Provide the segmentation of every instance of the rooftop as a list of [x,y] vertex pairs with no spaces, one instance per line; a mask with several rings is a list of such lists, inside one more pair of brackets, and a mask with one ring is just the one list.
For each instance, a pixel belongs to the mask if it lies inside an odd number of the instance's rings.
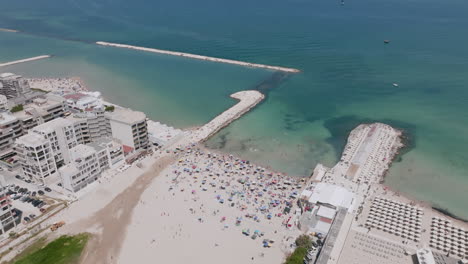
[[19,144],[32,147],[36,147],[42,145],[46,142],[47,142],[44,136],[34,133],[30,133],[20,137],[16,140],[16,144]]
[[17,118],[13,115],[9,113],[5,112],[0,112],[0,126],[5,125],[7,125],[9,123],[17,120]]
[[121,145],[111,138],[100,138],[86,145],[93,147],[91,148],[93,148],[98,152],[108,147],[121,147]]
[[48,114],[47,109],[58,106],[58,105],[62,104],[63,100],[62,100],[56,96],[48,95],[44,97],[35,98],[32,103],[24,104],[23,106],[24,110],[14,113],[15,116],[21,119],[24,119],[30,117],[42,116]]
[[19,77],[21,76],[11,73],[2,73],[1,75],[0,73],[0,78],[8,78],[15,77]]
[[328,207],[322,206],[321,205],[317,212],[317,216],[324,217],[329,219],[333,219],[335,215],[336,211],[336,210],[333,209]]
[[110,119],[116,121],[125,123],[132,124],[143,121],[146,119],[146,115],[142,112],[136,111],[134,111],[130,109],[116,107],[114,111],[112,112],[108,112],[107,114]]
[[339,207],[350,208],[352,204],[354,198],[354,194],[348,190],[340,186],[326,183],[319,182],[315,187],[309,199],[309,203],[319,203],[317,202],[328,204]]
[[72,126],[73,124],[71,121],[63,118],[57,118],[50,121],[39,125],[33,128],[34,131],[39,131],[45,133],[49,133],[53,131],[58,128],[61,128],[67,126]]
[[96,152],[94,148],[90,146],[82,144],[80,144],[70,149],[70,152],[71,156],[75,162],[79,162],[78,159],[87,157],[92,155]]

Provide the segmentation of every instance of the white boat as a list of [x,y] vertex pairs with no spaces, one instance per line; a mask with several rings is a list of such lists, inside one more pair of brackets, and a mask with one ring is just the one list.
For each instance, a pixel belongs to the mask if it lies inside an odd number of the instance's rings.
[[394,88],[395,87],[399,87],[399,84],[395,83],[393,83]]

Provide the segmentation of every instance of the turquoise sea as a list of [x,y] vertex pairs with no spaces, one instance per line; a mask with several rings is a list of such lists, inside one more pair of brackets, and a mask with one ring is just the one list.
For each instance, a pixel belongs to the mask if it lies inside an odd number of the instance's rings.
[[[332,167],[340,155],[349,131],[361,122],[382,121],[403,129],[407,132],[411,148],[391,168],[385,183],[393,188],[416,198],[428,201],[468,220],[468,95],[468,15],[468,2],[461,0],[436,1],[430,0],[344,1],[296,0],[220,1],[208,0],[190,1],[56,0],[41,1],[25,0],[9,1],[1,0],[0,27],[16,29],[22,33],[0,32],[0,62],[46,54],[56,55],[51,59],[16,65],[0,70],[16,72],[28,76],[80,76],[92,90],[102,91],[106,99],[146,112],[152,118],[179,127],[199,126],[235,103],[227,96],[236,91],[255,88],[264,81],[267,99],[253,111],[223,130],[207,143],[208,147],[234,153],[291,175],[308,176],[318,161]],[[288,76],[281,82],[272,81],[275,72],[98,46],[91,43],[102,40],[289,67],[301,69],[301,73]],[[387,46],[382,41],[386,39],[392,40]]]

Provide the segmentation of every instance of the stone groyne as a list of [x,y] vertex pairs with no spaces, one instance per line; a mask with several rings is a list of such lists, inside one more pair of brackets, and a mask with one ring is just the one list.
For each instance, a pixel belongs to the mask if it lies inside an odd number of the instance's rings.
[[243,115],[248,112],[265,98],[263,94],[257,91],[250,90],[248,91],[241,91],[233,94],[229,97],[239,100],[237,104],[233,106],[216,117],[208,123],[197,129],[191,132],[191,136],[185,137],[182,141],[184,142],[177,142],[180,146],[189,143],[197,143],[205,141],[215,134],[220,130],[239,118]]
[[43,59],[52,57],[50,56],[52,55],[40,55],[42,56],[38,56],[30,58],[18,60],[4,63],[0,63],[0,67],[10,66],[11,65],[27,62]]
[[273,66],[261,64],[252,63],[234,60],[205,56],[187,53],[149,48],[122,44],[99,41],[95,43],[104,46],[109,46],[114,47],[131,49],[136,50],[156,53],[177,56],[208,61],[238,65],[247,67],[268,69],[271,70],[286,72],[291,73],[297,73],[301,71],[297,69],[277,66]]

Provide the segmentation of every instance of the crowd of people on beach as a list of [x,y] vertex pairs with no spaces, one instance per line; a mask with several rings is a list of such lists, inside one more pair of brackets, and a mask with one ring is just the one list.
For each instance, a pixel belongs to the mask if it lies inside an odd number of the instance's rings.
[[177,153],[178,161],[170,167],[170,174],[165,175],[171,179],[168,191],[175,195],[179,192],[190,192],[192,200],[198,201],[200,192],[211,194],[213,199],[221,206],[232,208],[235,216],[230,219],[223,215],[219,215],[219,210],[214,210],[206,213],[203,202],[199,208],[190,208],[190,213],[200,216],[196,217],[201,224],[204,220],[204,215],[208,213],[219,218],[220,222],[225,223],[223,229],[233,225],[242,227],[242,234],[255,238],[264,236],[263,230],[249,230],[249,223],[261,223],[261,225],[272,225],[275,231],[294,228],[293,209],[296,205],[296,200],[300,191],[304,186],[306,180],[290,177],[283,174],[270,171],[262,167],[254,165],[248,161],[237,158],[232,155],[226,155],[209,152],[198,147],[191,146],[184,149],[180,148],[173,151]]
[[39,89],[50,92],[69,93],[73,93],[83,91],[88,91],[82,80],[76,77],[69,78],[29,78],[27,79],[31,88]]

